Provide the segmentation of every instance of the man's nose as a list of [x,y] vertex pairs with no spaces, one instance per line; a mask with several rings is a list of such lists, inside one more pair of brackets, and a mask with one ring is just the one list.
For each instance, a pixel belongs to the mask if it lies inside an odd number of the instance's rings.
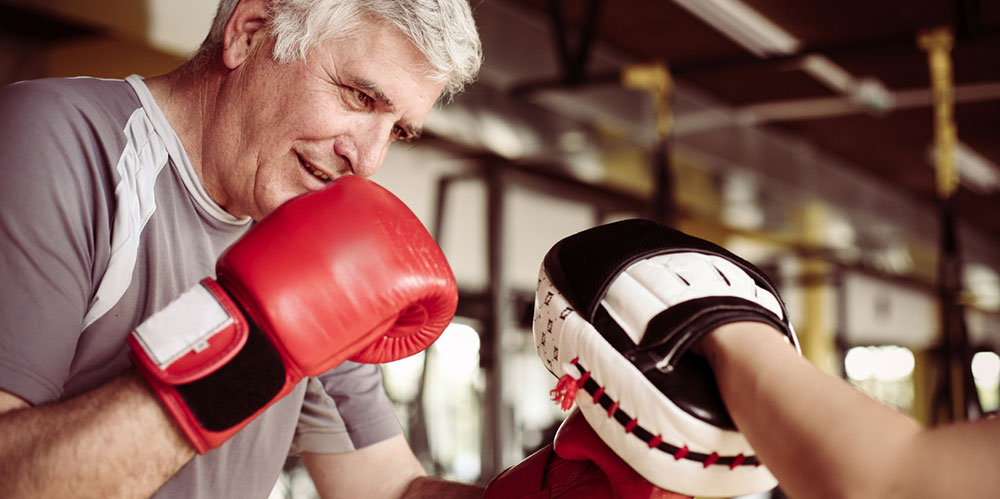
[[354,174],[366,177],[373,175],[381,165],[384,159],[391,140],[391,135],[395,122],[389,119],[373,119],[363,130],[359,130],[356,138],[357,148],[357,155],[353,169]]

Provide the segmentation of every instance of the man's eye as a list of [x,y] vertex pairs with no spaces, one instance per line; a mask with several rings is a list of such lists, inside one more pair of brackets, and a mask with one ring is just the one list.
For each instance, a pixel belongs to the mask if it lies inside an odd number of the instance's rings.
[[393,127],[392,133],[394,140],[402,141],[407,142],[411,141],[413,138],[411,134],[407,130],[400,126],[397,125]]
[[365,107],[369,107],[374,104],[374,99],[370,96],[362,91],[358,89],[354,89],[355,97],[358,103]]

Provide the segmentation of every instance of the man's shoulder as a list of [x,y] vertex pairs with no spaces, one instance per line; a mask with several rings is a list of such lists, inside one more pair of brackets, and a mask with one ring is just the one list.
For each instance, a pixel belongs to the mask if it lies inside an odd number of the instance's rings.
[[11,94],[24,97],[59,97],[90,96],[109,92],[116,93],[127,89],[128,85],[125,80],[117,79],[107,79],[91,77],[51,77],[18,81],[11,83],[0,88],[0,94],[5,95]]
[[[53,78],[19,82],[0,89],[0,108],[4,117],[0,120],[0,179],[4,185],[0,192],[5,196],[4,205],[8,210],[12,199],[27,197],[53,200],[46,205],[58,210],[76,206],[75,210],[84,213],[82,206],[94,206],[111,197],[119,177],[114,168],[125,147],[127,138],[123,132],[126,123],[139,104],[128,102],[128,96],[98,97],[103,94],[132,91],[127,82],[89,78]],[[25,201],[32,214],[47,213],[35,204]],[[53,179],[73,179],[55,183]]]
[[33,116],[43,117],[57,115],[69,117],[102,112],[117,115],[128,112],[140,104],[128,83],[123,80],[115,80],[86,77],[74,78],[48,78],[20,81],[0,88],[0,105],[9,116],[16,116],[20,119],[29,119]]

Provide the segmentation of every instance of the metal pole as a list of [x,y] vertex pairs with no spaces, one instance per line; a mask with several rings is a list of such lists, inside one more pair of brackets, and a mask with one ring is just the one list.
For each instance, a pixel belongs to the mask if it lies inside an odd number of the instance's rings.
[[671,134],[673,126],[672,102],[673,84],[667,65],[660,63],[627,66],[622,72],[622,83],[625,88],[647,91],[653,100],[656,113],[656,140],[651,151],[651,163],[655,185],[654,194],[650,210],[650,218],[669,225],[675,224],[675,207],[673,173],[671,161]]
[[483,330],[481,335],[480,364],[485,374],[485,383],[481,465],[481,477],[486,478],[494,476],[503,470],[503,454],[506,431],[504,423],[505,410],[502,395],[503,368],[502,355],[503,312],[505,308],[506,287],[503,272],[503,238],[504,178],[501,164],[492,163],[486,165],[485,178],[487,190],[487,231],[488,299]]
[[964,317],[964,307],[960,301],[962,264],[957,225],[955,194],[959,186],[959,174],[956,162],[957,129],[954,119],[954,91],[952,77],[951,51],[953,46],[953,35],[949,28],[937,28],[920,33],[917,44],[927,53],[934,104],[936,186],[941,223],[938,285],[941,310],[943,373],[944,381],[932,412],[932,423],[973,419],[981,414],[971,371],[971,356]]

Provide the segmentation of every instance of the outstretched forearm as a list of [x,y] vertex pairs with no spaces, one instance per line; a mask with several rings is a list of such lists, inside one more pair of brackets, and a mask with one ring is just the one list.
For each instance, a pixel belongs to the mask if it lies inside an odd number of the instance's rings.
[[484,487],[442,480],[428,476],[413,453],[404,435],[400,434],[353,451],[338,453],[321,453],[303,452],[301,456],[321,498],[354,497],[364,497],[368,499],[395,498],[417,499],[421,498],[440,499],[479,498],[483,497]]
[[98,497],[148,497],[195,455],[193,448],[138,375],[129,372],[90,392],[56,404],[10,410],[0,416],[0,497],[67,497],[83,495]]
[[720,328],[706,338],[702,348],[714,368],[724,399],[736,423],[786,490],[795,497],[1000,497],[1000,482],[995,473],[995,453],[1000,447],[1000,419],[925,429],[905,415],[868,397],[842,380],[821,372],[798,355],[772,328],[755,323],[735,323]]
[[431,477],[418,477],[411,482],[404,493],[402,497],[409,498],[448,499],[467,499],[482,498],[485,491],[482,486],[447,481]]

